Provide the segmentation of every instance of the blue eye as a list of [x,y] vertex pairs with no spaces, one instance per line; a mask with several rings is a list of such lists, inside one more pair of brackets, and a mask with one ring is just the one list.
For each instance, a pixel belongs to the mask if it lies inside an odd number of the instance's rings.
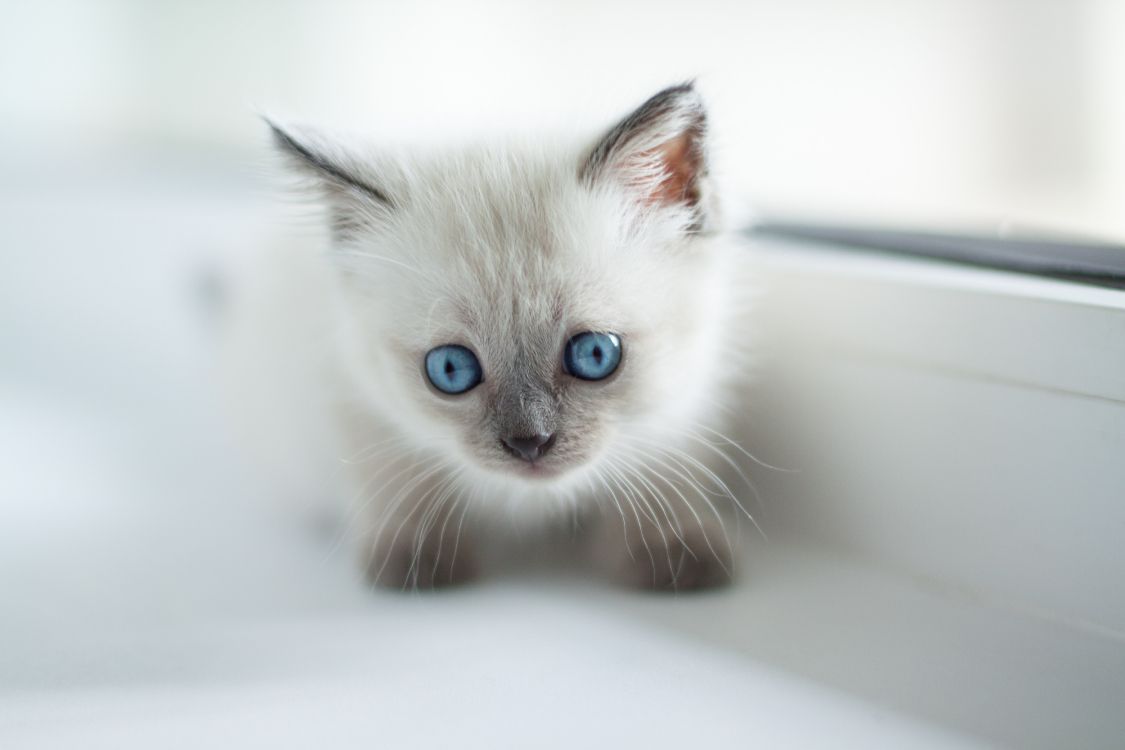
[[585,332],[572,337],[565,346],[563,359],[565,371],[573,376],[585,380],[596,381],[609,377],[617,368],[621,359],[622,350],[620,338],[616,334],[608,333]]
[[438,390],[448,394],[459,394],[469,391],[482,381],[482,368],[476,356],[467,348],[457,345],[443,345],[434,348],[427,353],[425,360],[425,366],[428,379]]

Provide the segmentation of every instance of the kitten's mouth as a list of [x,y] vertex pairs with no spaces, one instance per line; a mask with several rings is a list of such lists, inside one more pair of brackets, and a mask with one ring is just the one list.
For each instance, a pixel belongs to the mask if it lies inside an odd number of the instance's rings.
[[540,462],[535,462],[531,463],[524,461],[514,462],[510,468],[516,475],[529,478],[543,480],[550,479],[558,476],[564,472],[562,468],[555,466],[547,466]]
[[533,461],[528,461],[522,458],[508,457],[498,463],[492,463],[494,470],[499,470],[502,474],[534,481],[546,481],[557,478],[569,471],[574,466],[568,461],[561,461],[552,456],[540,458]]

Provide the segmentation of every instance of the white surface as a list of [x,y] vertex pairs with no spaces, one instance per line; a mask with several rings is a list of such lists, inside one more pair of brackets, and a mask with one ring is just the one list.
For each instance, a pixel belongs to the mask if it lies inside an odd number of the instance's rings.
[[1056,747],[1077,736],[1085,747],[1112,746],[1125,725],[1116,708],[1125,685],[1125,651],[1121,643],[1015,611],[951,588],[778,541],[755,543],[742,585],[731,591],[704,596],[652,597],[532,572],[440,595],[373,594],[359,586],[347,556],[327,553],[329,541],[230,494],[212,494],[216,484],[239,487],[220,458],[211,457],[213,471],[186,477],[158,503],[131,472],[115,474],[111,468],[145,453],[128,439],[108,446],[98,426],[4,405],[4,435],[27,436],[35,423],[50,424],[53,448],[34,463],[30,449],[4,468],[8,487],[24,497],[42,485],[44,466],[103,446],[96,460],[54,481],[54,504],[80,497],[116,509],[64,528],[16,503],[4,505],[0,587],[6,592],[0,630],[0,747],[371,746],[568,746],[573,745],[679,747],[712,745],[919,747],[1000,743],[1024,747]]
[[775,340],[772,392],[758,397],[776,405],[758,429],[775,437],[786,432],[791,454],[773,459],[806,471],[783,488],[790,499],[779,511],[799,533],[893,568],[932,579],[1002,605],[1098,632],[1125,643],[1125,422],[1125,292],[924,261],[850,252],[818,252],[799,245],[775,244],[761,253],[771,295],[765,311]]
[[[710,745],[826,746],[945,747],[967,744],[951,735],[670,630],[660,617],[629,612],[626,599],[652,606],[645,597],[586,584],[528,577],[439,595],[373,594],[358,584],[347,556],[329,554],[330,540],[290,526],[232,496],[212,496],[214,477],[185,478],[173,490],[162,483],[147,487],[131,472],[106,472],[146,454],[143,447],[125,440],[111,447],[96,422],[76,423],[23,405],[2,404],[5,443],[26,447],[7,464],[0,579],[5,595],[0,634],[0,745],[6,748],[123,747],[462,747],[685,746]],[[58,521],[13,498],[101,506],[102,513]],[[685,611],[706,599],[661,600],[660,612]],[[28,445],[27,436],[46,425],[53,439]],[[73,466],[67,477],[48,477],[47,466]],[[146,489],[166,494],[146,510]]]
[[[1048,475],[1079,480],[1088,455],[1107,473],[1120,426],[1111,416],[1101,429],[1064,393],[1048,397],[1005,384],[981,385],[976,373],[929,373],[926,364],[819,360],[827,388],[771,404],[795,415],[820,408],[824,455],[834,494],[776,495],[762,514],[772,542],[756,545],[743,582],[736,590],[701,597],[653,598],[533,571],[441,596],[374,595],[359,586],[347,556],[329,553],[327,539],[272,503],[277,498],[248,473],[220,418],[209,365],[215,339],[191,293],[198,269],[255,245],[254,214],[237,194],[140,186],[79,186],[70,194],[22,190],[0,204],[4,266],[0,290],[0,747],[437,747],[457,747],[956,746],[977,742],[1025,747],[1116,746],[1125,732],[1125,646],[1108,614],[1119,611],[1120,557],[1103,540],[1120,537],[1112,497],[1078,491],[1055,504],[1060,488],[1035,483]],[[1011,487],[1027,474],[1028,513],[1014,496],[963,495],[921,503],[938,467],[914,434],[953,437],[953,458],[987,454],[1034,425],[1038,414],[1054,429],[1035,431],[1028,465],[945,473],[948,488]],[[915,421],[901,434],[861,408],[885,398]],[[975,413],[1026,417],[959,432],[959,417]],[[894,463],[871,445],[902,451]]]
[[772,293],[785,307],[784,329],[774,335],[796,338],[795,345],[819,349],[822,356],[889,360],[892,364],[962,375],[1125,403],[1125,291],[939,262],[869,253],[825,250],[809,243],[759,240],[761,265]]

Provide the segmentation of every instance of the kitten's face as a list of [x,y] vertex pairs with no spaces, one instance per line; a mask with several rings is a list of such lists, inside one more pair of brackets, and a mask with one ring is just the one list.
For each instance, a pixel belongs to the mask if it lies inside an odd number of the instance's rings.
[[[424,159],[340,163],[340,154],[324,156],[313,167],[335,169],[337,249],[353,373],[374,405],[418,446],[455,459],[457,468],[470,473],[560,487],[589,476],[582,470],[619,461],[639,462],[653,453],[645,442],[654,428],[686,423],[715,376],[720,301],[714,298],[716,264],[701,228],[705,221],[702,111],[690,87],[660,94],[612,131],[593,150],[477,149]],[[294,148],[297,141],[284,135],[282,144]]]

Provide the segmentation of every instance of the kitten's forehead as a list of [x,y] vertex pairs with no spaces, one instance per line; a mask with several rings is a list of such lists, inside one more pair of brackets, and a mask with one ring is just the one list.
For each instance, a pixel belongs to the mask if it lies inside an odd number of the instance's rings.
[[522,272],[533,272],[541,260],[572,248],[575,233],[583,230],[591,205],[590,196],[578,182],[576,170],[567,158],[551,157],[533,149],[481,147],[464,151],[448,158],[434,159],[412,170],[415,178],[409,189],[409,209],[415,225],[430,227],[438,244],[433,250],[444,255],[452,254],[471,262],[486,254],[491,261],[520,264]]
[[566,337],[584,330],[601,330],[636,336],[661,323],[654,311],[678,296],[689,253],[662,252],[666,238],[659,233],[660,223],[633,224],[614,192],[594,189],[581,181],[576,169],[577,152],[552,153],[508,148],[483,148],[427,160],[405,170],[410,180],[396,193],[404,197],[391,220],[371,240],[379,253],[398,258],[419,272],[378,281],[386,295],[384,308],[414,350],[454,342],[474,348],[495,367],[518,351],[554,362]]
[[400,249],[429,270],[425,277],[434,287],[425,294],[441,301],[446,315],[454,314],[463,325],[480,329],[501,327],[513,333],[562,324],[575,316],[601,315],[598,296],[610,296],[607,281],[614,274],[612,217],[579,182],[568,160],[505,150],[482,150],[415,170],[415,179]]
[[453,335],[478,348],[496,364],[501,360],[517,362],[523,359],[532,359],[555,349],[577,313],[567,280],[554,278],[550,280],[515,277],[507,280],[500,276],[483,275],[472,279],[462,278],[454,290],[447,287],[445,299],[430,321],[429,339],[435,343]]

